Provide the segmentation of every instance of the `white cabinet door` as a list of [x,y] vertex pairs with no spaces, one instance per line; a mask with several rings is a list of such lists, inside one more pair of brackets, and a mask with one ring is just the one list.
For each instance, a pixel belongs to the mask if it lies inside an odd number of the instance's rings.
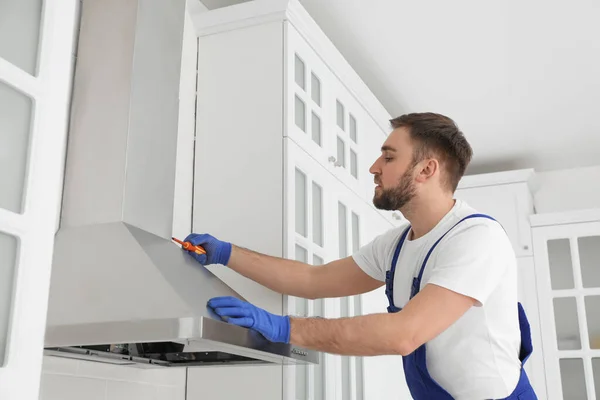
[[531,232],[529,221],[529,217],[533,212],[533,203],[526,184],[524,183],[486,186],[458,189],[454,196],[465,201],[479,212],[491,215],[502,224],[510,239],[516,254],[519,257],[532,255]]
[[[333,211],[331,207],[333,177],[314,159],[292,140],[284,139],[285,161],[284,194],[284,222],[284,257],[314,265],[320,265],[336,258],[332,251],[336,239],[329,234],[328,222]],[[288,366],[284,368],[284,387],[285,399],[305,399],[318,400],[334,398],[335,392],[334,380],[328,377],[335,374],[331,355],[321,354],[320,365],[300,366]],[[292,296],[285,296],[286,314],[301,316],[331,316],[334,299],[309,300]]]
[[73,41],[79,0],[20,1],[14,0],[0,3],[0,102],[0,219],[0,399],[38,399],[49,285],[55,232],[59,215],[73,60]]
[[[403,400],[412,398],[405,380],[401,356],[390,355],[384,356],[364,357],[363,362],[363,385],[364,399],[388,399]],[[382,282],[382,287],[361,295],[361,314],[385,313],[388,305],[385,289]],[[392,224],[375,210],[371,208],[365,219],[364,229],[365,243],[393,228]]]
[[366,199],[365,186],[365,181],[373,179],[368,170],[370,165],[364,157],[364,153],[361,149],[366,141],[366,136],[373,133],[366,131],[367,114],[362,107],[335,76],[331,82],[331,88],[332,94],[329,99],[332,112],[331,118],[327,119],[330,124],[326,127],[331,134],[331,147],[333,151],[330,159],[334,162],[328,165],[331,172],[348,188],[362,199]]
[[547,378],[547,393],[549,399],[600,399],[600,222],[587,222],[537,227],[533,229],[535,264],[542,333],[544,360]]
[[[369,208],[362,198],[350,191],[340,182],[336,181],[333,187],[332,205],[334,209],[334,220],[330,225],[337,228],[337,235],[332,235],[337,237],[337,258],[344,258],[351,255],[365,243],[364,231],[365,217]],[[337,371],[336,378],[336,399],[347,400],[364,400],[363,385],[363,357],[345,356],[334,356]],[[357,295],[335,299],[334,317],[352,317],[362,314],[361,295]]]
[[366,135],[373,132],[366,132],[366,112],[325,64],[291,24],[285,23],[285,29],[285,93],[286,127],[284,135],[288,136],[331,172],[351,190],[360,196],[364,197],[364,181],[369,178],[368,166],[360,147],[364,143]]
[[285,61],[284,65],[285,115],[284,119],[285,123],[284,135],[290,138],[313,157],[323,166],[334,163],[328,159],[335,152],[331,126],[333,117],[334,105],[332,86],[332,73],[297,31],[294,26],[289,23],[284,23],[284,31]]

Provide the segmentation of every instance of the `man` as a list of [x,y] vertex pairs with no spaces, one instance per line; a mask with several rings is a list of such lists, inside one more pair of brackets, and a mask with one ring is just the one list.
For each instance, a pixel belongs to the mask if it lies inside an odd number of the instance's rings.
[[255,329],[271,341],[288,343],[329,353],[360,356],[403,355],[405,378],[414,399],[536,399],[522,365],[531,352],[529,328],[525,315],[517,300],[517,272],[516,259],[510,242],[501,225],[491,217],[481,214],[462,201],[454,199],[454,192],[472,156],[471,147],[453,121],[439,113],[404,114],[391,121],[393,130],[381,148],[381,155],[370,168],[376,185],[373,202],[378,209],[401,211],[409,222],[380,235],[351,256],[316,267],[295,261],[263,255],[219,240],[207,234],[191,234],[185,239],[206,249],[207,255],[194,255],[201,264],[224,264],[243,275],[277,292],[310,299],[362,294],[385,285],[390,306],[385,313],[337,319],[301,318],[274,315],[246,302],[229,297],[211,299],[207,304],[230,323]]

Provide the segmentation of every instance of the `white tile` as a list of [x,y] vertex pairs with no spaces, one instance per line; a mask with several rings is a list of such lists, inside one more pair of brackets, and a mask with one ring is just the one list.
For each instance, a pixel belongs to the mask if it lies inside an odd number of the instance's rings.
[[66,375],[47,374],[43,373],[41,379],[40,400],[106,400],[106,381],[97,379],[93,379]]
[[140,368],[133,366],[128,366],[108,364],[82,360],[79,365],[78,375],[82,376],[112,380],[142,383],[147,383],[156,385],[173,386],[178,386],[185,385],[185,368],[176,367]]
[[45,373],[63,374],[72,375],[76,375],[78,366],[78,360],[60,357],[48,356],[43,356],[43,367],[42,371]]
[[82,360],[79,362],[78,375],[87,377],[98,378],[103,378],[109,380],[114,380],[132,382],[145,382],[147,381],[144,376],[146,370],[130,366],[117,365],[90,361]]
[[139,383],[112,381],[107,381],[107,393],[106,400],[157,400],[157,387],[152,385]]
[[186,368],[182,367],[170,367],[166,368],[162,368],[145,370],[143,376],[144,382],[151,383],[156,385],[175,386],[185,386],[186,378]]
[[186,400],[185,395],[186,397],[186,390],[185,385],[179,387],[167,386],[157,386],[157,395],[156,400]]
[[230,400],[234,399],[255,400],[282,400],[282,365],[256,365],[251,366],[193,367],[189,368],[187,395],[187,400]]

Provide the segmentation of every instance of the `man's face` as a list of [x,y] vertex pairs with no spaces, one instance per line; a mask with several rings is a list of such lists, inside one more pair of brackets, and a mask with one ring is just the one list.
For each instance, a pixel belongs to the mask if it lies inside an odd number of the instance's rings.
[[374,206],[379,209],[388,210],[399,210],[414,198],[416,191],[416,187],[414,181],[415,166],[413,164],[413,148],[407,128],[396,128],[388,137],[381,149],[381,155],[371,167],[369,171],[374,175],[374,181],[376,185],[373,201]]

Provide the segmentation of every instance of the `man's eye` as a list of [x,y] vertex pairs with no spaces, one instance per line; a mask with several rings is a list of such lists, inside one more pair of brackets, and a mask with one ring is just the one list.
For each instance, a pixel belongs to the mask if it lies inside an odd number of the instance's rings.
[[393,158],[391,157],[386,157],[383,159],[387,162],[389,162],[393,160]]

